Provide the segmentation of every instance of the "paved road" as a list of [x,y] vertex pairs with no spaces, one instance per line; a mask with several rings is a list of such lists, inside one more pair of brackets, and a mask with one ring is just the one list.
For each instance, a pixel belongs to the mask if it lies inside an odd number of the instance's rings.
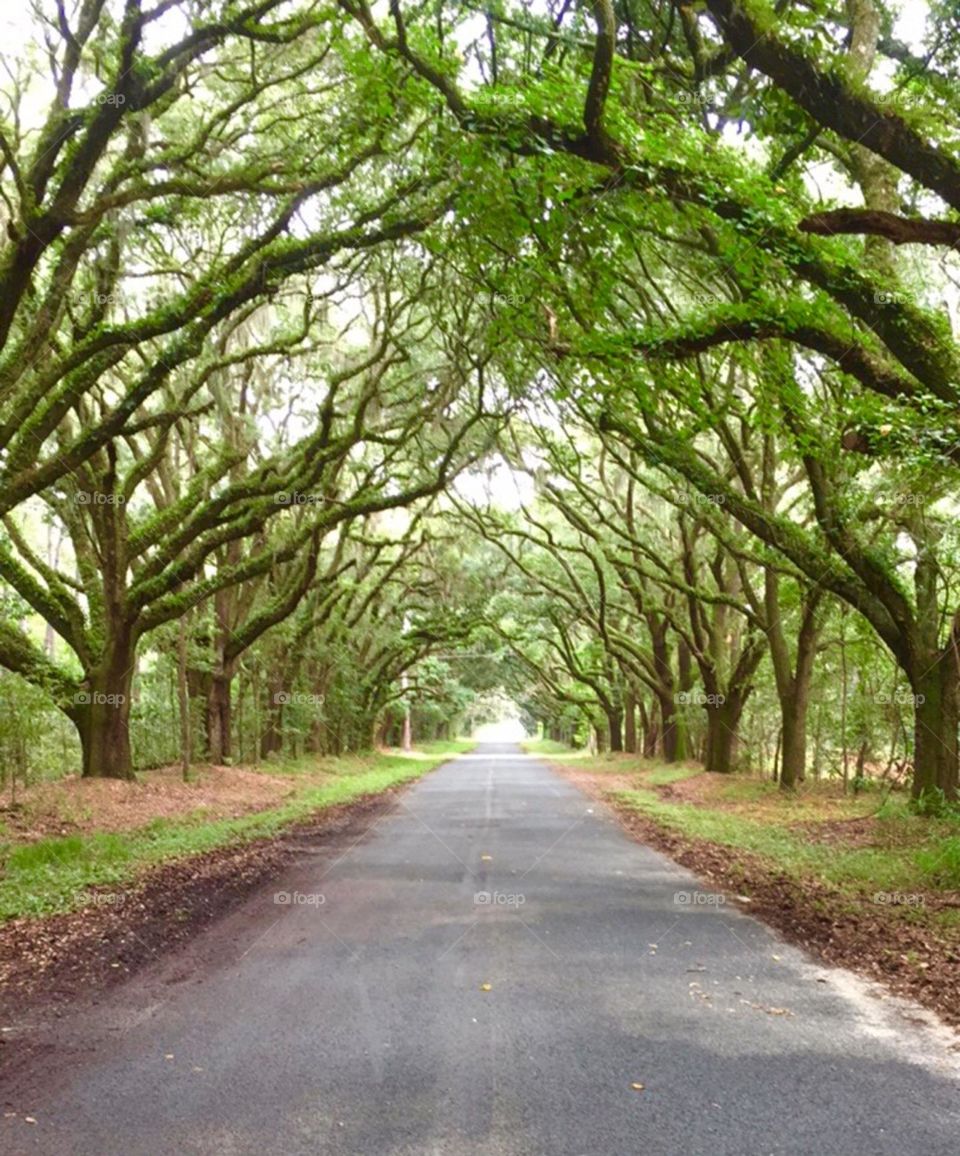
[[764,1156],[775,1153],[955,1156],[960,1150],[958,1085],[946,1039],[871,996],[844,972],[824,971],[728,904],[721,907],[692,875],[622,834],[612,817],[538,762],[509,747],[486,746],[428,776],[354,846],[310,855],[239,910],[109,996],[96,1010],[56,1026],[59,1056],[18,1076],[6,1098],[18,1116],[0,1121],[0,1148],[8,1153],[139,1156],[172,1154],[398,1156]]

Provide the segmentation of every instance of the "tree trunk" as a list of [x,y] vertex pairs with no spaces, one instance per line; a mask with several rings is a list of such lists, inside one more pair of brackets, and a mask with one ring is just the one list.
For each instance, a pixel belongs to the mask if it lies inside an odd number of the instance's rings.
[[82,773],[84,777],[101,777],[130,780],[134,778],[130,740],[129,721],[135,652],[135,645],[130,630],[122,627],[108,639],[102,661],[86,678],[87,689],[79,694],[70,714],[78,729],[82,753]]
[[603,727],[594,723],[593,730],[597,755],[598,754],[603,754],[605,747]]
[[231,704],[232,674],[217,670],[210,678],[206,701],[206,726],[209,760],[216,765],[230,760],[232,751],[231,742],[232,715]]
[[649,712],[643,709],[641,704],[643,728],[643,734],[642,753],[645,758],[652,759],[657,756],[660,744],[660,731],[657,719],[657,711],[652,706]]
[[187,615],[180,617],[178,626],[177,667],[177,689],[180,736],[181,771],[184,781],[188,780],[192,756],[190,704],[187,663],[188,656]]
[[681,724],[677,715],[676,705],[673,696],[662,693],[658,690],[656,694],[660,718],[660,730],[664,760],[668,763],[682,761],[686,756],[686,746]]
[[802,600],[801,624],[797,634],[795,661],[792,665],[782,621],[779,580],[775,572],[769,570],[765,576],[766,631],[781,715],[780,769],[779,780],[781,789],[789,791],[805,778],[806,766],[806,728],[811,682],[819,632],[818,613],[822,595],[819,589],[805,591]]
[[956,657],[948,646],[932,658],[929,664],[921,662],[921,672],[911,680],[914,697],[914,769],[912,791],[914,800],[941,789],[949,800],[957,797],[958,775],[958,670]]
[[636,700],[633,692],[626,692],[624,702],[624,747],[627,752],[633,754],[637,753]]
[[622,712],[619,710],[612,710],[607,712],[607,716],[610,747],[610,752],[623,752],[622,718]]
[[707,731],[704,762],[707,772],[727,774],[734,770],[737,750],[737,731],[745,700],[738,694],[730,694],[722,702],[706,705]]
[[285,680],[277,674],[267,679],[267,700],[265,714],[265,724],[260,741],[260,758],[265,759],[269,754],[282,750],[282,719],[283,705],[286,700],[286,694],[284,690]]
[[781,733],[782,737],[781,748],[780,785],[782,790],[791,790],[805,777],[806,761],[806,726],[809,698],[809,681],[803,686],[795,686],[793,693],[781,697],[780,701],[782,721]]

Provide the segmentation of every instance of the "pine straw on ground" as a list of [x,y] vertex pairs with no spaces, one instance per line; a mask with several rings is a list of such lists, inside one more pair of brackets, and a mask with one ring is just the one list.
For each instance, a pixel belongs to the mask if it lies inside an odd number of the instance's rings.
[[240,767],[209,765],[194,768],[186,783],[178,767],[167,767],[141,773],[135,782],[73,776],[20,789],[14,806],[7,799],[0,807],[0,815],[7,837],[16,843],[31,842],[44,838],[102,831],[113,832],[134,830],[157,819],[178,818],[200,813],[207,819],[234,818],[277,805],[295,787],[290,777],[272,773],[267,769],[256,771]]

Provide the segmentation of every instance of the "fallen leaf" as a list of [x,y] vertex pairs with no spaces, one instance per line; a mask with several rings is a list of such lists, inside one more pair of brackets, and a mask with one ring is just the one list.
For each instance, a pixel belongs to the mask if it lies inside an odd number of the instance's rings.
[[492,985],[489,983],[484,983],[480,985],[480,990],[486,992],[492,990]]
[[640,1082],[632,1082],[631,1085],[631,1089],[637,1091],[641,1091],[645,1089],[645,1085]]
[[25,1116],[24,1121],[31,1124],[36,1124],[37,1122],[35,1118],[31,1116]]

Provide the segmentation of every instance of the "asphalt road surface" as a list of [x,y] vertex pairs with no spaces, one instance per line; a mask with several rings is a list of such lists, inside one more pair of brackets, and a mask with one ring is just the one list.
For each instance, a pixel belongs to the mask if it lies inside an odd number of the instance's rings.
[[895,1001],[879,1000],[848,974],[815,964],[671,861],[629,839],[605,810],[514,747],[486,745],[434,772],[408,792],[357,843],[310,853],[239,909],[109,994],[97,1007],[35,1030],[49,1033],[58,1050],[15,1075],[3,1099],[17,1115],[0,1120],[0,1151],[81,1156],[160,1156],[190,1153],[268,1156],[766,1156],[773,1153],[956,1156],[960,1151],[960,1084],[948,1034],[911,1020]]

